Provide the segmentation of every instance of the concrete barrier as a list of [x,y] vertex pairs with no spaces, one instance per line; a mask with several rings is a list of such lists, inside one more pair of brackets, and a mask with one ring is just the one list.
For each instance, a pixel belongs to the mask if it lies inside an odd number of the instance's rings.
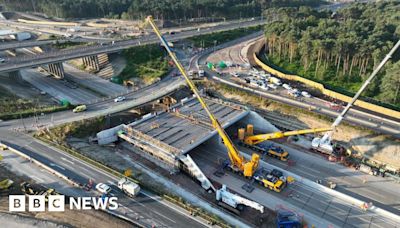
[[[331,196],[335,197],[353,205],[356,207],[360,208],[363,204],[368,203],[342,193],[335,190],[322,185],[293,173],[266,162],[262,161],[260,162],[267,164],[269,169],[276,169],[281,170],[286,177],[290,176],[294,178],[296,183],[298,182],[306,186],[317,190],[318,191],[323,192]],[[375,206],[368,208],[368,212],[373,212],[385,218],[388,218],[397,223],[395,227],[400,226],[400,216]],[[250,160],[252,156],[242,153],[246,159]]]
[[76,26],[80,25],[78,23],[70,22],[62,22],[46,21],[37,21],[21,19],[19,19],[16,21],[28,24],[32,24],[49,25],[66,26]]

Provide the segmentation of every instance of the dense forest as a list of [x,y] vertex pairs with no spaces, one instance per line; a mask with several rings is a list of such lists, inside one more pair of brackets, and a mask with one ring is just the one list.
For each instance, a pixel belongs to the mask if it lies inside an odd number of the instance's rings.
[[[362,83],[390,50],[400,37],[400,1],[383,1],[381,2],[364,4],[360,3],[353,4],[334,13],[326,11],[317,11],[307,7],[293,8],[281,8],[277,10],[267,10],[266,14],[279,20],[265,27],[265,32],[267,47],[266,57],[270,62],[291,72],[319,81],[337,88],[340,87],[352,92],[357,91]],[[396,54],[380,73],[379,77],[370,84],[364,95],[375,98],[385,102],[400,106],[400,55]]]
[[5,10],[22,11],[34,11],[44,13],[50,16],[65,18],[79,18],[102,17],[107,17],[129,19],[141,19],[150,14],[159,19],[184,19],[204,17],[224,17],[229,18],[252,17],[260,16],[263,10],[270,7],[304,6],[318,6],[322,0],[165,0],[161,1],[147,0],[0,0],[0,5],[4,6]]

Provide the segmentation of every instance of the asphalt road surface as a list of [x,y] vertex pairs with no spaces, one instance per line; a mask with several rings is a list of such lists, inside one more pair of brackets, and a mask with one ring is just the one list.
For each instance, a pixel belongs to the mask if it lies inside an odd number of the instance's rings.
[[105,98],[93,104],[87,105],[87,111],[73,114],[71,110],[42,115],[36,118],[34,117],[0,122],[0,131],[3,129],[32,130],[36,130],[41,127],[49,127],[69,122],[91,118],[99,116],[103,116],[119,112],[146,104],[150,102],[172,93],[181,87],[185,85],[184,79],[180,77],[167,77],[160,81],[147,87],[125,94],[126,100],[118,103],[114,102],[113,98]]
[[63,64],[65,73],[66,73],[65,78],[69,80],[73,81],[77,83],[100,93],[107,96],[115,96],[127,93],[131,91],[125,87],[121,85],[116,84],[100,77],[84,71],[77,69],[72,66],[68,64]]
[[81,87],[75,83],[69,80],[64,79],[60,80],[56,79],[51,76],[43,74],[34,69],[27,69],[19,71],[23,79],[38,89],[47,93],[59,101],[64,99],[68,100],[72,104],[85,104],[89,103],[94,102],[101,99],[101,96]]
[[[310,226],[312,223],[318,227],[327,227],[331,225],[338,227],[390,227],[399,226],[399,223],[388,218],[384,218],[379,214],[369,211],[365,211],[360,208],[361,205],[355,205],[348,201],[328,192],[324,192],[304,184],[302,180],[298,180],[293,184],[289,185],[280,193],[273,192],[255,183],[252,185],[256,188],[252,193],[248,193],[241,187],[250,181],[238,175],[226,171],[224,176],[220,177],[215,176],[214,172],[218,169],[219,165],[218,161],[227,159],[226,149],[220,143],[209,141],[191,151],[190,155],[210,180],[228,184],[228,187],[241,194],[266,206],[275,208],[282,207],[288,208],[302,214],[308,221]],[[269,164],[262,161],[260,167],[270,168]]]
[[[194,66],[197,65],[206,70],[208,76],[214,76],[224,80],[216,80],[216,81],[254,93],[258,96],[260,95],[272,100],[309,110],[310,108],[314,112],[335,118],[341,113],[327,106],[328,102],[317,98],[307,98],[303,97],[295,99],[289,96],[286,90],[280,87],[276,90],[271,89],[267,91],[252,87],[247,84],[239,82],[239,80],[229,75],[219,76],[214,72],[209,70],[204,67],[208,57],[212,55],[219,55],[225,58],[220,60],[229,61],[238,64],[248,63],[248,61],[244,58],[242,50],[246,47],[249,42],[255,38],[250,36],[246,39],[238,41],[240,42],[235,42],[228,46],[221,46],[218,51],[213,53],[209,52],[201,53],[194,58],[193,61],[198,63],[190,63]],[[378,113],[374,114],[364,112],[356,107],[350,110],[344,119],[348,122],[368,128],[378,132],[389,134],[396,138],[400,138],[400,122],[392,118],[388,118],[383,114]],[[219,54],[220,51],[224,54]],[[242,77],[247,77],[247,75]]]
[[[159,39],[153,34],[135,39],[124,41],[117,41],[112,44],[110,42],[102,45],[98,45],[83,47],[72,49],[48,52],[32,57],[33,56],[26,56],[10,58],[7,58],[5,62],[0,65],[0,72],[8,72],[30,67],[45,65],[51,63],[61,62],[86,56],[117,52],[130,47],[143,45],[146,44],[159,43]],[[165,37],[168,41],[172,42],[191,37],[200,35],[246,27],[261,25],[267,23],[265,20],[251,20],[253,21],[235,22],[228,24],[223,24],[203,29],[199,31],[195,29],[178,33],[174,35],[165,35]]]
[[[47,165],[78,183],[85,184],[91,179],[94,181],[94,186],[98,183],[105,183],[112,186],[113,189],[112,194],[118,197],[118,203],[120,204],[119,213],[148,227],[154,226],[159,227],[206,227],[206,223],[202,220],[193,217],[187,212],[180,209],[157,196],[143,190],[137,197],[131,198],[124,195],[116,186],[117,178],[106,173],[98,169],[87,163],[77,159],[60,150],[45,144],[27,135],[15,132],[7,131],[0,131],[0,136],[3,143],[10,146]],[[46,178],[42,176],[38,178]]]

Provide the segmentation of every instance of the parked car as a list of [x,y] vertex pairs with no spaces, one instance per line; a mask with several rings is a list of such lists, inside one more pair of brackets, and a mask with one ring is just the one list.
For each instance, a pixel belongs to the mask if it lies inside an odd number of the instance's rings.
[[250,85],[253,86],[258,86],[258,84],[256,80],[250,80]]
[[283,84],[282,87],[288,90],[291,90],[293,88],[291,86],[287,84]]
[[95,188],[97,188],[95,189],[101,193],[106,194],[107,194],[111,192],[111,187],[106,184],[102,183],[98,183]]
[[115,97],[114,102],[121,102],[125,100],[126,98],[124,96],[120,96],[116,98]]
[[309,98],[311,98],[311,95],[306,91],[302,91],[301,94],[303,96]]
[[5,61],[5,59],[4,58],[0,58],[0,63],[4,63]]
[[264,84],[261,86],[259,87],[263,90],[267,90],[265,91],[269,90],[268,86],[265,84]]
[[230,72],[231,76],[235,77],[239,77],[239,74],[235,72],[231,72],[231,74]]
[[271,83],[270,82],[267,86],[273,89],[277,89],[277,85]]
[[290,95],[296,98],[300,96],[300,93],[293,90],[289,90],[288,93]]

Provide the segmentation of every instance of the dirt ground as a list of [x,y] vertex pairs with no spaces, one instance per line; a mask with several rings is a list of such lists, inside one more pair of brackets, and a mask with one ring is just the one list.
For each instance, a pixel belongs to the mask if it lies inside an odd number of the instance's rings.
[[[393,169],[400,169],[400,141],[384,135],[367,130],[353,127],[347,124],[342,124],[337,129],[333,136],[333,139],[339,141],[348,143],[353,150],[361,155],[366,157],[380,164],[386,164]],[[329,127],[332,122],[322,118],[310,118],[310,114],[306,111],[304,111],[293,113],[293,110],[289,110],[285,107],[277,103],[268,103],[267,105],[261,104],[257,107],[267,111],[276,112],[284,114],[291,117],[291,121],[297,122],[300,124],[305,124],[311,128]],[[247,97],[220,90],[219,91],[226,99],[230,99],[238,101],[244,104],[249,103],[255,104],[251,100],[252,98]]]
[[3,222],[9,222],[14,225],[17,225],[13,222],[16,220],[21,227],[30,227],[34,226],[41,227],[94,227],[98,228],[119,227],[132,227],[132,224],[129,223],[114,217],[104,212],[92,210],[82,211],[78,211],[66,209],[66,211],[62,213],[51,212],[44,212],[34,213],[28,212],[8,213],[8,195],[15,194],[23,194],[19,187],[21,183],[25,181],[34,184],[35,182],[27,176],[19,176],[9,170],[0,162],[0,181],[8,178],[13,180],[14,184],[7,190],[0,190],[0,219]]

